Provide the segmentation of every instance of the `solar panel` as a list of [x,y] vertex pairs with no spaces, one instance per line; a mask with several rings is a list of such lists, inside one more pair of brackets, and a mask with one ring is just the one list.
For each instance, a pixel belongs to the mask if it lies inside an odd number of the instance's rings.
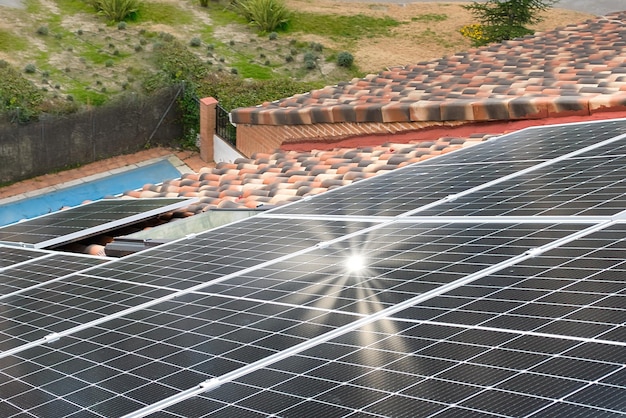
[[[12,247],[0,246],[0,256],[12,258],[12,264],[7,263],[6,267],[0,268],[0,299],[33,287],[36,287],[65,276],[109,261],[103,258],[67,253],[49,252]],[[29,257],[25,259],[19,256],[27,253]]]
[[[622,416],[626,411],[624,307],[626,222],[621,213],[625,120],[528,129],[321,195],[117,260],[79,270],[0,297],[0,410],[4,416],[152,416],[175,417],[230,416],[372,416],[476,417],[499,416]],[[20,253],[25,266],[32,254]]]
[[529,161],[520,162],[462,164],[424,165],[419,164],[397,169],[383,176],[378,176],[352,184],[348,187],[336,189],[304,201],[271,210],[271,214],[290,215],[314,215],[334,217],[343,216],[398,216],[419,208],[436,203],[450,195],[466,191],[533,166],[537,162]]
[[626,123],[623,118],[607,121],[574,123],[562,125],[553,125],[532,127],[488,140],[484,144],[480,143],[462,151],[442,155],[435,159],[427,160],[419,165],[469,164],[479,162],[521,162],[528,161],[541,162],[561,157],[567,154],[574,153],[587,148],[608,141],[609,145],[598,148],[605,153],[623,153],[623,148],[613,146],[614,138],[624,134],[626,130]]
[[12,243],[35,248],[47,248],[74,241],[111,230],[115,228],[140,221],[156,215],[189,205],[191,201],[187,199],[175,198],[157,198],[155,199],[120,200],[115,199],[98,201],[16,223],[0,228],[0,243]]
[[[472,193],[493,183],[492,189],[499,190],[504,180],[515,186],[521,177],[533,179],[541,170],[557,177],[562,174],[550,170],[552,165],[565,159],[571,160],[578,156],[594,156],[604,151],[604,155],[612,155],[615,166],[620,163],[622,154],[617,151],[626,145],[623,137],[626,131],[626,123],[622,120],[603,123],[593,123],[531,128],[493,139],[469,148],[446,154],[424,162],[399,169],[385,175],[363,180],[339,191],[332,190],[307,201],[278,208],[271,212],[283,215],[292,214],[304,214],[334,216],[397,216],[412,211],[421,211],[459,194]],[[529,184],[526,188],[533,190],[536,184]],[[494,215],[486,211],[485,216]],[[545,181],[540,179],[538,185]]]
[[329,416],[420,416],[426,417],[549,416],[620,416],[623,412],[624,389],[618,378],[626,352],[624,347],[591,342],[572,341],[546,336],[536,337],[498,331],[487,331],[383,319],[316,346],[264,368],[253,371],[234,381],[228,381],[211,391],[168,407],[166,416],[274,416],[309,416],[323,413]]
[[126,257],[102,268],[93,269],[88,273],[95,278],[122,280],[179,290],[185,289],[204,284],[231,274],[239,274],[242,270],[305,250],[321,242],[330,241],[371,226],[378,222],[367,222],[336,220],[296,219],[264,219],[257,216],[205,233],[179,240],[170,245],[164,245],[149,251]]
[[[435,215],[456,216],[478,215],[483,216],[533,216],[537,215],[558,216],[580,215],[587,216],[612,216],[626,209],[626,179],[621,168],[626,164],[626,155],[584,158],[580,157],[563,160],[542,168],[464,195],[417,214],[421,216]],[[626,145],[625,138],[614,145]]]
[[44,256],[49,255],[49,254],[43,251],[22,248],[16,247],[11,247],[5,246],[0,244],[0,268],[8,267],[23,262]]

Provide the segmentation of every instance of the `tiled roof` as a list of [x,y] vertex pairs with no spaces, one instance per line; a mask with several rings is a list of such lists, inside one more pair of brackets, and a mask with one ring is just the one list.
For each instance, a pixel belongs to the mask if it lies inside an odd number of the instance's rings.
[[587,115],[601,111],[626,109],[626,11],[549,31],[464,52],[436,60],[395,68],[359,79],[254,107],[236,109],[232,111],[233,123],[259,125],[287,125],[354,122],[469,121],[524,119],[571,115]]
[[125,192],[124,198],[171,197],[198,197],[199,202],[173,215],[176,216],[188,216],[214,208],[255,208],[265,205],[278,205],[297,200],[388,171],[483,141],[488,136],[477,134],[469,138],[446,137],[433,141],[425,141],[397,144],[388,143],[380,146],[351,149],[336,149],[329,151],[295,152],[277,152],[273,154],[256,154],[250,159],[240,158],[231,163],[219,163],[213,168],[203,168],[197,173],[187,173],[179,179],[167,181],[159,185],[149,184],[144,186],[142,190]]

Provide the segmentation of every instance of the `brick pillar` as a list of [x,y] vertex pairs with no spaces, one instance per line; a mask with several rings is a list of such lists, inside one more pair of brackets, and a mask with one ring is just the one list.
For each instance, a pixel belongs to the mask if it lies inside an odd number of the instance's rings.
[[214,161],[214,137],[216,130],[216,109],[218,101],[210,96],[206,98],[200,99],[200,156],[202,160],[209,163]]

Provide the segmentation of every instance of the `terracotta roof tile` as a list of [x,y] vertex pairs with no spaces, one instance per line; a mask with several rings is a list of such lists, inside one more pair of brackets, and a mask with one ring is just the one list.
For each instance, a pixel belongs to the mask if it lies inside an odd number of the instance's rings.
[[123,198],[172,197],[181,196],[198,198],[200,202],[175,213],[176,217],[188,216],[214,208],[255,208],[262,206],[283,204],[381,174],[412,163],[479,142],[489,136],[474,134],[471,139],[456,137],[445,137],[435,141],[404,143],[389,143],[379,146],[306,152],[287,151],[270,154],[259,153],[248,159],[241,158],[232,163],[220,163],[213,167],[202,168],[198,173],[186,173],[181,178],[165,181],[161,184],[147,184],[141,190],[125,192]]
[[491,45],[431,61],[395,68],[310,92],[252,108],[242,108],[231,111],[234,123],[276,125],[354,122],[448,121],[461,120],[473,121],[539,118],[591,113],[626,106],[626,11],[522,38]]

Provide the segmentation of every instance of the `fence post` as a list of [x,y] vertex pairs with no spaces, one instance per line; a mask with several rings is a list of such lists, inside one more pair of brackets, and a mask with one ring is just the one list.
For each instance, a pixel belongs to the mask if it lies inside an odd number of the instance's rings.
[[214,162],[214,137],[216,130],[216,109],[218,101],[210,96],[206,98],[200,99],[200,156],[203,161],[208,162]]

